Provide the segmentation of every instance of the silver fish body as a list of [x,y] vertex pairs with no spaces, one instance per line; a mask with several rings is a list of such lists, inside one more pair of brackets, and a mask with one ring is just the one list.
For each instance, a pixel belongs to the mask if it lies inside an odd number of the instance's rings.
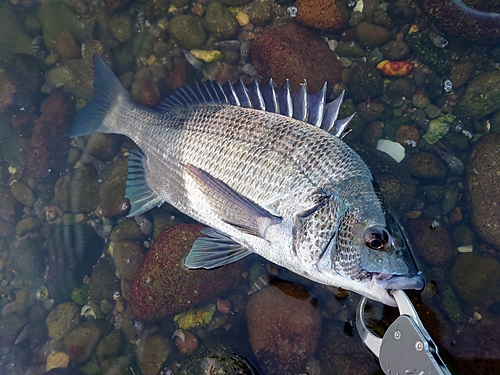
[[[370,171],[360,157],[338,137],[318,127],[282,114],[243,107],[233,86],[235,106],[228,100],[207,101],[202,98],[213,95],[186,89],[173,97],[163,110],[151,110],[135,104],[103,61],[95,57],[96,100],[80,112],[72,128],[71,136],[89,134],[96,131],[124,134],[133,140],[142,151],[133,151],[130,156],[127,194],[132,204],[131,215],[140,214],[155,206],[167,202],[189,216],[213,229],[205,231],[209,237],[196,241],[185,265],[191,268],[213,268],[242,258],[250,253],[256,253],[270,261],[317,282],[344,288],[395,307],[395,302],[388,292],[392,289],[419,289],[423,286],[404,234],[383,199]],[[288,98],[289,108],[292,102],[290,90],[286,88],[275,100]],[[318,114],[328,113],[320,99]]]

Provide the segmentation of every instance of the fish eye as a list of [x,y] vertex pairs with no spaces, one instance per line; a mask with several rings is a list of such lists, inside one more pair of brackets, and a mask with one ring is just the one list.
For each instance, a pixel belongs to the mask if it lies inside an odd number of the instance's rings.
[[375,226],[367,229],[364,234],[365,245],[372,249],[377,250],[383,250],[387,245],[389,241],[389,235],[387,231],[383,228],[379,226]]

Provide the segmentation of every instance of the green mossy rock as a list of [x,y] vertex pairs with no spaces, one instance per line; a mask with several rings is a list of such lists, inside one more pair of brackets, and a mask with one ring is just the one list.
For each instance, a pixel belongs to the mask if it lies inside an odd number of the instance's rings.
[[235,17],[224,5],[217,1],[211,1],[206,10],[203,22],[204,27],[212,33],[216,38],[225,39],[229,39],[237,35],[239,29],[239,25]]
[[172,19],[168,25],[168,31],[171,37],[183,48],[190,49],[200,48],[205,42],[206,38],[206,34],[202,24],[202,19],[194,15],[178,15]]
[[482,73],[473,78],[471,82],[466,87],[455,107],[455,112],[460,116],[464,118],[481,119],[499,110],[500,110],[500,71],[495,71]]

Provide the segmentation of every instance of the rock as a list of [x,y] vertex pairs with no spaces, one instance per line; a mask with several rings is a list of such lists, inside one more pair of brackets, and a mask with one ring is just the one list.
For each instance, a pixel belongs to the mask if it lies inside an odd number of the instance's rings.
[[193,351],[197,349],[199,345],[199,340],[197,336],[191,332],[187,330],[181,330],[181,333],[175,337],[175,345],[180,354],[187,356],[190,355]]
[[[11,56],[18,53],[25,54],[32,54],[32,38],[28,33],[23,25],[12,10],[12,7],[6,3],[2,8],[2,12],[0,12],[0,31],[1,35],[8,35],[8,37],[0,38],[0,49],[4,58]],[[5,86],[1,85],[2,89],[5,89]]]
[[102,253],[102,241],[91,226],[82,224],[74,225],[58,225],[49,237],[47,242],[48,254],[48,273],[46,283],[50,297],[59,302],[68,300],[73,289],[81,284],[84,276],[90,273],[94,265]]
[[411,98],[413,92],[412,83],[411,79],[407,78],[397,78],[390,81],[386,88],[386,93],[391,99],[396,100],[402,100],[403,98],[407,99]]
[[362,144],[370,148],[375,149],[377,145],[378,140],[382,138],[383,134],[384,123],[380,121],[374,121],[366,126],[366,127],[361,139]]
[[14,239],[9,243],[10,258],[7,265],[24,279],[35,280],[40,277],[44,266],[44,261],[42,256],[40,256],[40,250],[36,243],[29,239],[20,240]]
[[358,145],[352,145],[353,148],[367,164],[374,175],[384,197],[392,211],[398,218],[402,218],[411,206],[415,196],[415,190],[408,172],[390,156],[378,150],[371,150],[365,147]]
[[134,24],[132,19],[130,15],[126,13],[121,13],[114,15],[111,19],[109,23],[109,28],[114,37],[121,43],[125,43],[131,39],[133,35],[133,30]]
[[486,257],[473,253],[463,253],[457,255],[456,260],[451,269],[449,277],[452,285],[460,297],[467,303],[471,305],[477,305],[482,306],[487,303],[491,295],[495,290],[497,284],[500,279],[500,264],[493,258]]
[[474,229],[483,240],[500,249],[500,211],[498,206],[500,201],[500,191],[498,188],[500,185],[500,134],[491,134],[484,137],[477,142],[473,148],[466,166],[467,196],[471,223]]
[[412,33],[407,35],[405,41],[410,48],[411,52],[417,55],[420,61],[436,72],[439,76],[448,76],[451,66],[451,62],[447,53],[442,49],[436,47],[428,37],[419,33]]
[[23,328],[28,324],[29,320],[27,316],[15,313],[8,315],[0,315],[0,346],[5,347],[13,347],[16,340],[19,334]]
[[364,63],[360,63],[353,67],[349,84],[349,88],[350,96],[354,103],[358,103],[364,101],[369,98],[372,99],[379,97],[383,94],[384,85],[382,77],[378,70],[372,65]]
[[356,107],[356,112],[361,118],[365,123],[370,123],[378,119],[378,118],[383,112],[385,108],[384,104],[375,102],[360,102]]
[[123,335],[121,330],[115,328],[110,334],[106,336],[101,340],[97,346],[96,351],[98,358],[102,361],[104,358],[116,356],[120,354],[121,349],[123,345]]
[[395,136],[395,141],[399,142],[404,148],[410,149],[416,147],[418,143],[420,137],[418,129],[413,126],[407,125],[403,125],[397,129]]
[[36,121],[32,136],[29,141],[29,145],[25,148],[24,163],[26,171],[26,177],[31,177],[37,182],[49,180],[58,176],[58,172],[63,168],[69,146],[69,142],[66,136],[74,110],[73,103],[67,94],[60,90],[55,90],[42,105],[41,110],[41,114]]
[[102,213],[104,217],[111,218],[127,214],[130,209],[130,203],[128,198],[125,198],[125,187],[128,174],[128,162],[127,158],[120,158],[112,163],[106,170],[101,177],[102,181],[99,186],[99,193],[100,205],[102,209]]
[[81,47],[77,42],[72,32],[68,29],[61,32],[57,37],[55,41],[55,46],[58,52],[62,58],[67,59],[76,59],[81,57]]
[[471,118],[474,120],[479,120],[499,110],[500,110],[500,71],[493,71],[491,72],[484,72],[474,77],[464,90],[455,108],[455,113],[464,118]]
[[257,26],[264,26],[271,22],[272,18],[272,13],[270,4],[266,0],[261,2],[253,2],[248,11],[250,19],[253,24]]
[[38,17],[43,29],[44,44],[51,50],[56,51],[56,41],[61,32],[69,29],[77,39],[80,42],[91,37],[94,26],[94,19],[87,17],[80,17],[74,13],[72,9],[62,1],[47,1],[42,4],[38,11]]
[[0,188],[0,207],[3,207],[0,211],[0,218],[10,223],[15,223],[19,218],[22,212],[22,207],[18,200],[14,199],[12,193],[8,190]]
[[126,279],[131,280],[133,276],[137,270],[142,264],[144,257],[144,253],[140,244],[135,241],[121,241],[114,244],[112,253],[116,268],[116,272],[117,276],[121,279],[125,278]]
[[251,0],[221,0],[220,2],[225,5],[232,7],[238,6],[245,5],[251,2]]
[[80,323],[80,306],[72,302],[66,302],[56,306],[49,314],[46,319],[47,329],[48,335],[54,340],[60,340],[70,331],[77,327]]
[[119,223],[119,224],[114,227],[112,233],[111,231],[110,240],[111,242],[115,242],[130,240],[134,241],[139,242],[145,239],[145,235],[141,232],[140,228],[135,219],[129,218]]
[[111,323],[100,320],[89,320],[79,327],[66,334],[63,340],[64,351],[70,356],[71,360],[80,363],[90,360],[99,342],[102,338],[113,330],[113,326]]
[[16,228],[16,234],[18,237],[22,237],[30,232],[31,232],[40,227],[41,225],[40,221],[36,217],[30,216],[22,219],[17,223]]
[[95,133],[87,137],[87,140],[85,148],[85,152],[104,162],[111,161],[115,157],[119,150],[121,142],[119,136],[113,134],[99,133]]
[[124,8],[125,6],[129,4],[130,0],[104,0],[104,3],[107,9],[111,12]]
[[426,219],[421,218],[413,220],[408,220],[406,226],[413,240],[416,252],[419,256],[429,264],[433,266],[445,266],[457,253],[457,248],[452,239],[447,229],[442,224],[436,227],[432,225],[434,219]]
[[56,182],[54,196],[54,201],[65,211],[76,213],[84,213],[92,211],[96,209],[99,203],[99,185],[97,173],[93,165],[82,165],[71,170],[71,174],[63,176]]
[[265,370],[266,374],[303,373],[307,359],[313,355],[318,345],[321,329],[321,313],[316,300],[311,298],[307,290],[287,282],[280,282],[264,289],[251,297],[247,304],[246,310],[249,338],[252,350],[260,366]]
[[326,43],[310,31],[294,23],[289,23],[265,32],[251,44],[250,54],[254,65],[265,80],[272,78],[276,81],[278,87],[284,85],[286,78],[290,80],[292,90],[297,90],[306,78],[309,93],[318,91],[326,81],[330,87],[341,81],[342,68],[335,54],[331,51]]
[[59,65],[47,71],[45,75],[45,82],[42,88],[43,92],[47,93],[51,92],[54,88],[58,88],[63,87],[68,92],[74,95],[76,100],[82,100],[90,101],[93,95],[93,71],[90,62],[85,59],[74,60],[66,61],[64,65]]
[[104,299],[112,300],[114,293],[120,290],[120,282],[115,274],[115,269],[113,266],[113,260],[108,256],[100,258],[92,269],[91,275],[88,281],[90,295],[90,299],[94,301],[99,302]]
[[10,189],[12,194],[19,202],[25,206],[32,206],[35,202],[35,198],[33,193],[31,189],[26,185],[15,180],[10,183]]
[[395,40],[389,42],[385,44],[380,48],[383,54],[385,59],[395,61],[399,60],[403,60],[407,58],[409,54],[409,47],[404,41],[400,40]]
[[338,45],[335,51],[339,56],[350,58],[360,58],[364,57],[365,53],[364,49],[359,45],[359,43],[353,41],[347,42],[345,42],[341,41]]
[[147,335],[138,350],[138,360],[141,371],[144,375],[154,375],[158,374],[162,367],[161,366],[166,360],[171,350],[169,340],[158,334]]
[[380,26],[375,25],[367,22],[360,22],[356,27],[356,34],[360,43],[365,47],[373,47],[380,46],[390,40],[390,34],[388,30]]
[[45,368],[47,372],[48,372],[53,369],[65,369],[68,367],[70,359],[68,355],[66,353],[60,352],[52,352],[47,356],[46,368]]
[[457,89],[467,83],[474,72],[475,68],[474,63],[470,61],[467,61],[462,63],[453,63],[451,67],[450,75],[450,79],[453,85],[453,89]]
[[295,18],[297,22],[305,26],[327,31],[339,32],[340,31],[347,26],[347,22],[349,18],[349,13],[345,1],[339,0],[326,1],[322,0],[299,0],[294,4],[297,8],[297,15]]
[[213,1],[208,4],[203,21],[203,26],[217,38],[222,39],[229,39],[237,35],[239,29],[239,25],[234,15],[223,5],[217,1]]
[[172,19],[168,25],[168,31],[170,35],[180,46],[189,50],[199,48],[203,45],[206,39],[206,34],[203,28],[201,18],[194,15],[178,15]]
[[425,179],[442,179],[446,177],[447,171],[445,164],[435,155],[431,153],[427,152],[420,152],[413,154],[408,158],[404,162],[410,174],[415,177]]
[[136,273],[133,280],[130,298],[130,306],[135,319],[144,322],[161,319],[167,316],[171,316],[194,306],[205,302],[232,286],[239,276],[242,269],[243,264],[238,262],[212,270],[197,269],[188,271],[184,266],[184,260],[196,238],[200,237],[200,232],[205,227],[195,224],[180,224],[165,230],[156,238],[145,258],[143,265]]

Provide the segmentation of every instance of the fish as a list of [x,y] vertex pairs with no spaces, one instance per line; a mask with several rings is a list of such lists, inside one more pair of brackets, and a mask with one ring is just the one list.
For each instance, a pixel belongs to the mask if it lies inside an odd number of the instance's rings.
[[288,81],[280,88],[272,80],[267,84],[253,83],[246,85],[240,80],[235,83],[200,82],[177,89],[156,109],[145,108],[135,102],[103,60],[94,54],[94,99],[79,111],[68,134],[71,138],[100,132],[126,135],[138,146],[130,151],[128,161],[128,177],[125,193],[131,204],[129,216],[137,216],[166,202],[188,216],[207,226],[202,236],[195,241],[183,264],[190,269],[212,269],[240,260],[251,254],[258,254],[269,261],[316,282],[346,289],[391,306],[397,306],[389,291],[396,289],[423,289],[424,283],[413,257],[409,242],[402,228],[383,198],[379,186],[365,163],[342,139],[353,116],[339,120],[338,116],[344,95],[326,104],[326,84],[316,93],[308,95],[305,81],[297,91],[292,92]]

